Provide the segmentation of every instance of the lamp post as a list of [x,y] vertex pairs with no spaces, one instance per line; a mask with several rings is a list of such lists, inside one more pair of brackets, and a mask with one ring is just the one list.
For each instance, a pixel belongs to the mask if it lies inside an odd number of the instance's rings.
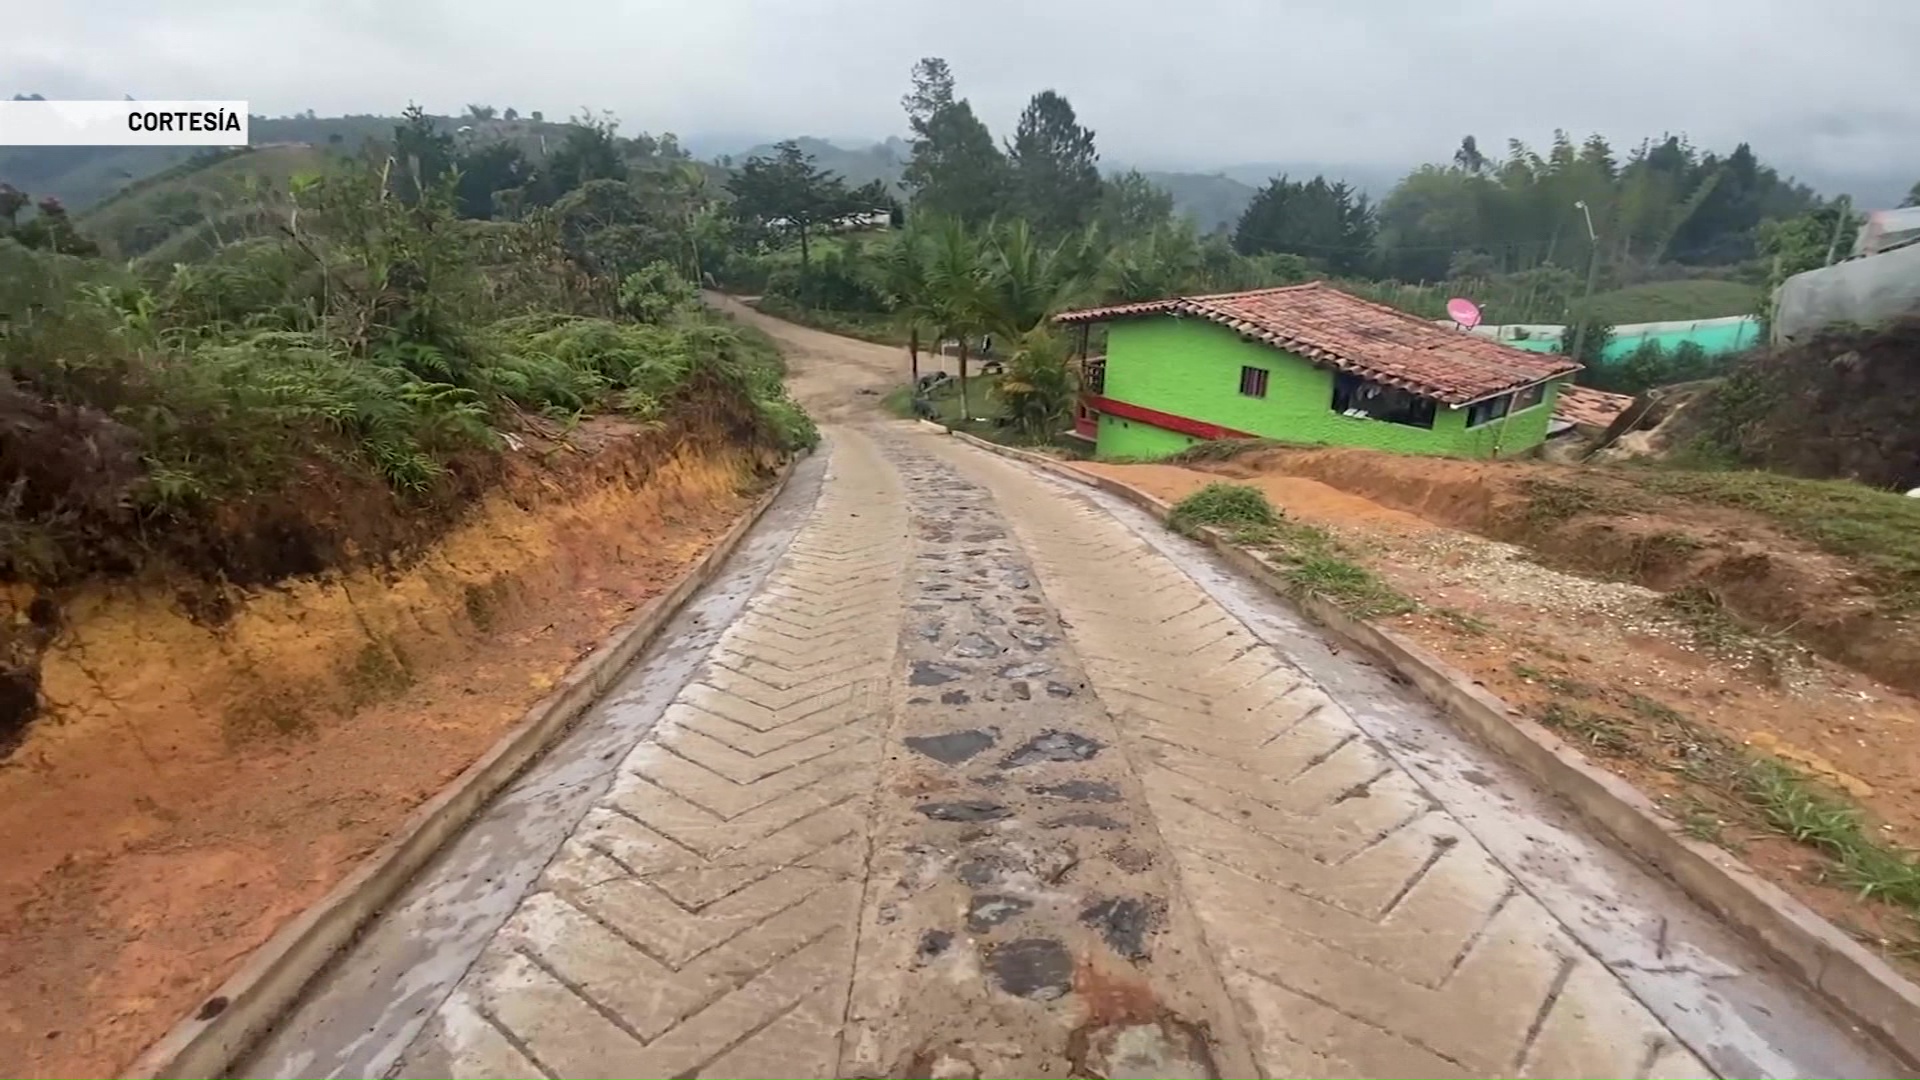
[[1576,200],[1574,205],[1582,211],[1590,241],[1590,257],[1586,285],[1572,349],[1569,355],[1577,362],[1581,357],[1590,314],[1590,304],[1597,277],[1598,253],[1597,235],[1592,223],[1589,207],[1585,200]]

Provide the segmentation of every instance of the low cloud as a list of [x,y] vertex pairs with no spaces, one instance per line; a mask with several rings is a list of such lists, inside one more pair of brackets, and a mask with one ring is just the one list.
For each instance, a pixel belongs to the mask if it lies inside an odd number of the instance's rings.
[[1051,86],[1070,96],[1110,159],[1185,166],[1304,160],[1386,164],[1445,158],[1466,132],[1495,149],[1513,136],[1544,144],[1555,127],[1605,133],[1621,148],[1671,130],[1718,149],[1751,139],[1764,159],[1811,170],[1920,171],[1920,65],[1900,62],[1888,43],[1920,41],[1920,5],[1907,0],[1748,0],[1736,5],[1644,0],[1465,0],[1446,6],[1400,0],[1287,1],[983,0],[964,5],[853,0],[553,1],[534,5],[486,0],[314,0],[267,5],[226,0],[75,0],[11,20],[0,42],[0,69],[24,91],[60,96],[249,98],[257,112],[393,113],[412,99],[438,112],[476,101],[567,116],[585,106],[613,110],[630,130],[877,138],[903,130],[899,104],[914,59],[944,55],[982,115],[1003,135],[1030,93]]

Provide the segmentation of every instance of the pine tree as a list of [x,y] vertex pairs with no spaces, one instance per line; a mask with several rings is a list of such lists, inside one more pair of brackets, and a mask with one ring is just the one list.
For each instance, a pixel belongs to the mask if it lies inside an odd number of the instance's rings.
[[944,59],[926,58],[915,64],[912,90],[903,100],[913,134],[911,157],[902,175],[902,184],[911,192],[915,210],[972,224],[983,223],[1004,208],[1010,181],[1008,165],[989,132],[964,99],[955,100],[953,77]]
[[1069,101],[1050,89],[1034,95],[1023,112],[1008,148],[1016,205],[1040,234],[1057,236],[1079,228],[1091,219],[1102,190],[1093,131],[1081,126]]

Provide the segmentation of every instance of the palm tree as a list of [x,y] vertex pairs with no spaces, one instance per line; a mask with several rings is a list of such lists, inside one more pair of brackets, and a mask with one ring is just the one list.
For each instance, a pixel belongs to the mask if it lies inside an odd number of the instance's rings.
[[1011,345],[1010,365],[999,387],[1008,422],[1028,438],[1045,438],[1071,409],[1076,384],[1065,347],[1049,321],[1088,293],[1103,253],[1101,239],[1094,230],[1066,237],[1050,245],[1038,240],[1025,220],[994,226],[985,245],[983,265],[987,325]]
[[906,226],[894,232],[881,252],[876,264],[876,284],[897,324],[908,333],[911,378],[917,389],[919,379],[918,357],[921,331],[937,322],[935,300],[927,280],[928,246],[927,237],[910,221]]
[[929,240],[925,268],[930,320],[942,339],[955,338],[959,341],[959,371],[961,414],[963,420],[971,418],[968,391],[968,351],[971,337],[989,327],[989,307],[986,274],[979,246],[960,221],[948,219],[934,229]]
[[1055,315],[1070,306],[1085,290],[1086,283],[1081,236],[1070,236],[1050,246],[1038,240],[1025,220],[1015,220],[992,228],[983,255],[987,328],[1014,344],[1045,325]]
[[697,162],[683,161],[672,165],[668,174],[672,186],[680,197],[683,213],[683,223],[689,245],[694,280],[697,286],[705,287],[697,235],[696,220],[700,212],[707,208],[711,201],[707,174]]
[[1111,302],[1129,302],[1159,299],[1191,291],[1204,277],[1204,260],[1201,246],[1190,225],[1163,222],[1145,237],[1113,251],[1102,273],[1104,298]]

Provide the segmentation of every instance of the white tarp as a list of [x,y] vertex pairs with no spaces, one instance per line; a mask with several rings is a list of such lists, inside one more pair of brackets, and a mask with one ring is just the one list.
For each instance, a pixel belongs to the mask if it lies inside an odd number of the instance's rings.
[[1920,206],[1871,212],[1857,234],[1853,252],[1854,256],[1876,254],[1920,240]]
[[1775,343],[1803,341],[1831,323],[1846,322],[1871,327],[1905,315],[1920,315],[1920,243],[1791,276],[1776,293],[1773,337]]

